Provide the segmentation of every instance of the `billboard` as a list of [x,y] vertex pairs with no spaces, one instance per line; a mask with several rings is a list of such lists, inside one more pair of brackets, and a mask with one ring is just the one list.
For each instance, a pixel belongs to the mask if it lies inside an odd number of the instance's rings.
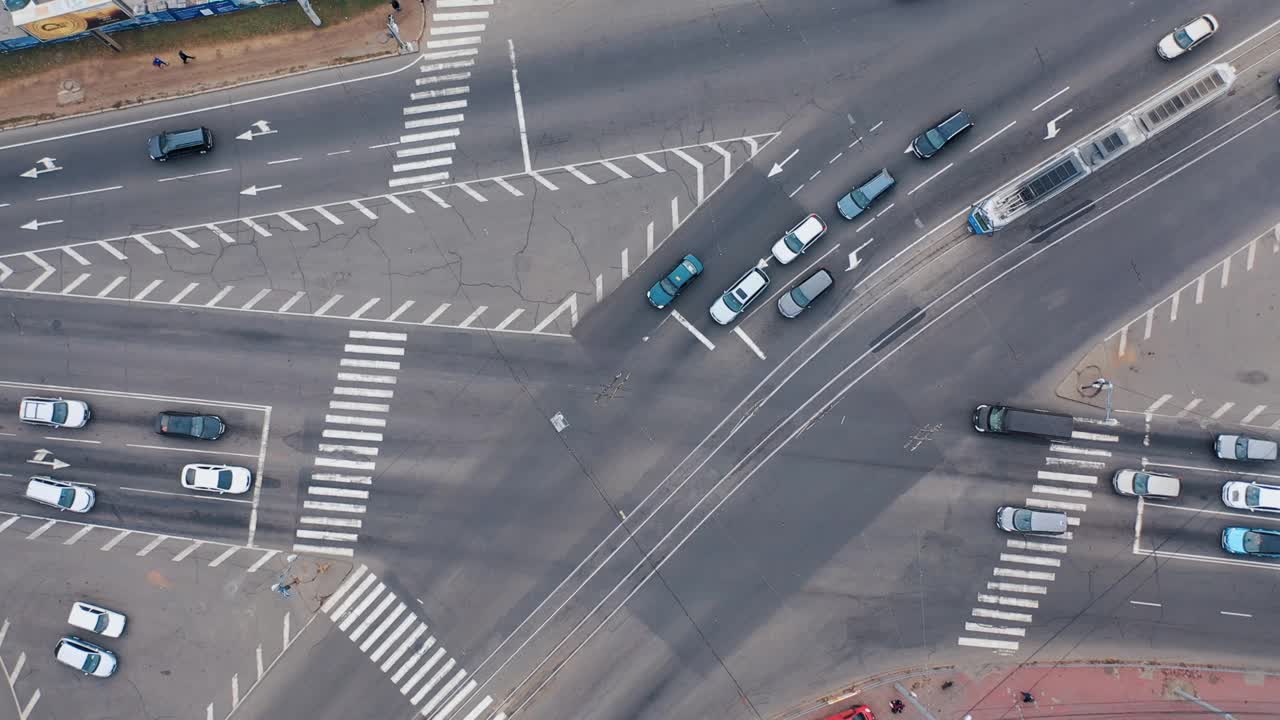
[[132,16],[128,6],[119,0],[51,0],[43,3],[33,3],[11,13],[14,24],[31,36],[43,41],[57,40],[126,20]]

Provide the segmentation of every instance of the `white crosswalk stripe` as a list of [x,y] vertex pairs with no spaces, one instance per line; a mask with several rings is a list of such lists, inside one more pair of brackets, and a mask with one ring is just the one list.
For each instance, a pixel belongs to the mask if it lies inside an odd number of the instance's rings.
[[[346,578],[323,604],[320,609],[400,691],[422,716],[447,717],[468,700],[478,684],[469,678],[469,674],[434,635],[428,635],[428,627],[393,590],[365,565],[361,564]],[[478,700],[477,708],[480,713],[494,701],[490,695]],[[478,716],[477,709],[471,709],[467,717]]]

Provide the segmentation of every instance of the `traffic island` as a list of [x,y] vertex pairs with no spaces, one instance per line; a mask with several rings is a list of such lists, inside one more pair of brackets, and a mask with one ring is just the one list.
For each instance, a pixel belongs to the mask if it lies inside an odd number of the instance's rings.
[[969,670],[948,666],[904,670],[864,680],[820,704],[785,715],[785,720],[811,720],[828,717],[865,704],[879,720],[890,718],[894,700],[901,700],[903,717],[932,720],[1016,720],[1078,718],[1094,720],[1166,720],[1170,718],[1251,717],[1280,717],[1280,668],[1254,669],[1106,659],[1065,663],[992,664]]

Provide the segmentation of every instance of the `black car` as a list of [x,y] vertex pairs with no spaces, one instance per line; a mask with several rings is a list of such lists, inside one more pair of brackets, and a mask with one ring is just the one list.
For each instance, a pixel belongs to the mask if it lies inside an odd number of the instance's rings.
[[911,144],[911,150],[918,158],[925,159],[934,155],[948,142],[965,131],[971,128],[974,124],[971,116],[962,109],[956,111],[944,119],[935,126],[916,137]]
[[180,436],[208,440],[215,440],[221,437],[226,431],[226,425],[220,417],[213,415],[174,411],[165,411],[158,414],[155,423],[155,431],[160,434]]
[[148,152],[151,159],[162,162],[174,157],[193,154],[204,154],[213,149],[213,134],[208,128],[203,127],[184,130],[163,132],[148,139]]

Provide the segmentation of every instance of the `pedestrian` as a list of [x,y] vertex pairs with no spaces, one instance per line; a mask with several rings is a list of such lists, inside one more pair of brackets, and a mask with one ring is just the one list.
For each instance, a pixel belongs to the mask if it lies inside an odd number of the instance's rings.
[[401,11],[401,6],[398,0],[390,0],[390,3],[396,13]]
[[1032,693],[1027,691],[1022,691],[1022,703],[1035,703],[1035,698]]
[[183,50],[179,50],[178,56],[182,60],[183,64],[187,64],[189,60],[193,60],[196,59],[195,56],[187,55]]
[[904,703],[899,699],[894,698],[891,702],[890,709],[893,714],[898,714],[902,713],[905,707]]
[[158,56],[154,56],[152,65],[156,67],[156,68],[160,68],[169,64]]

